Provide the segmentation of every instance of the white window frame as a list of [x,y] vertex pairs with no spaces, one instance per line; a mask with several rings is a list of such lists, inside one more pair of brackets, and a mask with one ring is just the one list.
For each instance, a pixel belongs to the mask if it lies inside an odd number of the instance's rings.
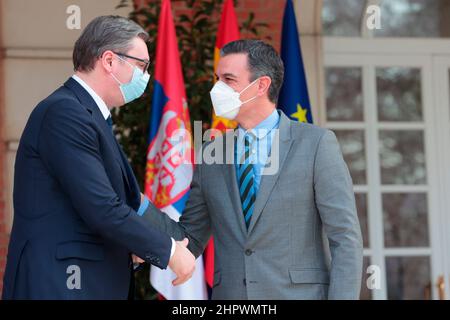
[[[372,248],[365,251],[365,255],[372,255],[371,263],[380,266],[382,275],[382,290],[373,290],[373,299],[387,299],[387,288],[385,272],[385,257],[395,255],[431,255],[431,276],[432,296],[435,300],[438,296],[436,281],[440,275],[445,274],[446,288],[449,288],[450,254],[447,249],[450,243],[450,235],[444,230],[450,230],[450,218],[444,212],[450,208],[448,195],[450,190],[450,177],[441,174],[446,164],[439,160],[438,151],[446,150],[447,155],[446,159],[450,160],[448,143],[444,148],[438,137],[447,132],[444,124],[437,123],[443,103],[437,104],[436,99],[437,90],[433,87],[437,80],[433,76],[436,68],[433,63],[436,55],[450,55],[450,41],[441,39],[355,38],[325,37],[323,43],[325,67],[361,66],[363,70],[363,85],[364,115],[367,126],[356,123],[352,124],[341,122],[325,123],[325,101],[323,97],[319,112],[319,124],[332,129],[365,129],[368,186],[355,186],[355,191],[364,192],[370,190],[368,201],[369,244]],[[425,129],[425,139],[427,174],[427,186],[381,186],[378,147],[378,132],[380,128],[411,129]],[[424,123],[405,123],[399,124],[377,123],[377,113],[376,90],[374,60],[377,66],[404,66],[421,68],[423,109]],[[428,192],[429,234],[430,248],[394,248],[384,249],[383,221],[381,203],[381,192]],[[442,179],[446,180],[445,189],[442,188]],[[442,92],[450,90],[446,88],[440,88]],[[321,96],[325,97],[324,87]]]

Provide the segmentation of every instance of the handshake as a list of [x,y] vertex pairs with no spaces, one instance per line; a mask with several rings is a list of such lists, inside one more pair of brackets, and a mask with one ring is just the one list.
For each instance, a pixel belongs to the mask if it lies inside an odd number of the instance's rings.
[[[196,260],[194,256],[187,248],[189,241],[186,237],[183,241],[176,241],[175,250],[173,255],[169,261],[169,266],[171,270],[175,273],[177,277],[171,282],[175,286],[180,285],[184,283],[189,280],[192,276],[195,270],[195,266]],[[146,262],[133,254],[133,263],[141,263]]]
[[176,241],[175,251],[173,255],[169,261],[169,266],[176,275],[178,277],[171,282],[174,286],[182,284],[189,280],[192,276],[195,270],[195,266],[196,260],[194,256],[187,248],[189,241],[186,237],[181,241]]
[[[175,286],[183,284],[191,278],[195,270],[195,266],[196,260],[194,256],[187,248],[189,241],[186,237],[181,241],[175,241],[175,250],[169,261],[168,265],[172,271],[178,276],[171,282]],[[138,257],[133,254],[133,263],[144,263],[145,261]],[[145,198],[144,194],[141,193],[141,204]]]

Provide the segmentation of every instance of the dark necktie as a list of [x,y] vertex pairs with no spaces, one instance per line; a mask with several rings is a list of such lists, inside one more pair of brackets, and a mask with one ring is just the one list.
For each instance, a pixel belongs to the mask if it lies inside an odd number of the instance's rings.
[[109,115],[107,119],[106,120],[106,121],[112,131],[113,129],[113,123],[111,115]]
[[254,183],[254,176],[253,165],[250,161],[251,143],[249,135],[246,135],[244,141],[244,152],[240,160],[239,165],[239,170],[238,179],[239,189],[241,200],[242,208],[247,228],[249,227],[252,214],[253,214],[254,205],[256,198],[255,188]]

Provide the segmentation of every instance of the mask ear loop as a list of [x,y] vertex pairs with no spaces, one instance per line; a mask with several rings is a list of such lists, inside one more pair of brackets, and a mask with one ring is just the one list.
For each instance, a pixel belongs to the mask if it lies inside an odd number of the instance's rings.
[[[260,78],[256,79],[241,91],[239,94],[240,95],[251,86],[258,80],[260,80],[258,79]],[[252,101],[258,97],[258,95],[255,96],[241,103],[241,105],[242,105],[251,101]]]
[[123,85],[114,75],[115,74],[111,73],[110,74],[115,80],[115,81],[120,85],[118,86]]
[[[119,86],[123,85],[115,76],[112,72],[110,74],[119,85]],[[126,60],[122,59],[119,55],[115,54],[119,59],[123,61],[128,63]]]
[[133,73],[135,69],[136,69],[144,75],[148,74],[150,77],[150,75],[148,71],[144,71],[140,69],[140,68],[135,65],[132,64],[126,60],[122,58],[118,55],[117,55],[119,59],[120,59],[129,65],[129,66],[133,68]]
[[[133,65],[124,59],[119,56],[120,55],[115,54],[119,59],[126,63],[133,68],[133,72],[136,67],[137,69],[137,67]],[[111,73],[111,75],[116,81],[119,85],[123,85],[123,83],[122,83],[115,77],[113,73]]]
[[256,79],[248,85],[242,90],[241,91],[240,93],[239,91],[239,95],[240,95],[245,91],[257,81],[260,79],[258,78]]
[[252,101],[258,97],[259,96],[255,96],[241,103],[241,105],[242,105],[251,101]]
[[116,54],[117,57],[121,60],[126,63],[134,69],[134,68],[138,68],[132,64],[118,55]]

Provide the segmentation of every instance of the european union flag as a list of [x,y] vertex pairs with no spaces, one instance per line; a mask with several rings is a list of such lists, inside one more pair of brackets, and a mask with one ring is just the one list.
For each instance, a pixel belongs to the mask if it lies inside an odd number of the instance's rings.
[[285,69],[285,76],[278,103],[278,108],[285,112],[291,119],[303,122],[313,123],[304,67],[303,62],[295,14],[292,0],[287,0],[283,20],[281,50],[281,57],[284,63]]

